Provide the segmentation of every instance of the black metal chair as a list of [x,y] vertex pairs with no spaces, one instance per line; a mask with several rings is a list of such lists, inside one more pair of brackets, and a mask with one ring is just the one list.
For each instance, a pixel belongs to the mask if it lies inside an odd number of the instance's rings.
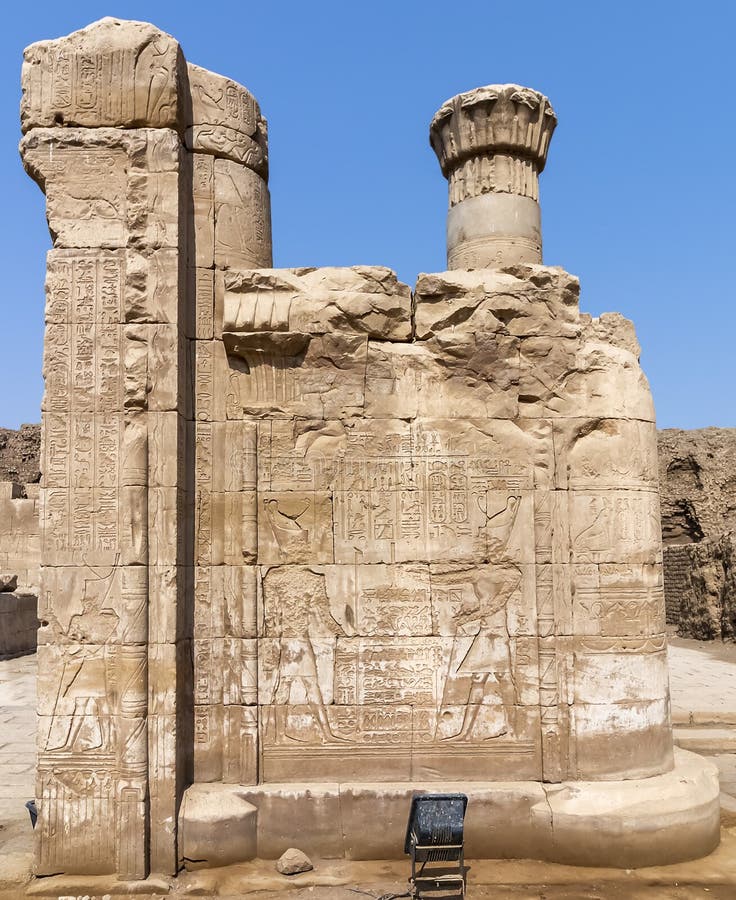
[[413,896],[418,897],[422,891],[454,891],[464,898],[465,893],[464,840],[464,818],[467,805],[467,796],[460,793],[447,794],[417,794],[413,796],[406,834],[405,851],[411,858],[411,891]]

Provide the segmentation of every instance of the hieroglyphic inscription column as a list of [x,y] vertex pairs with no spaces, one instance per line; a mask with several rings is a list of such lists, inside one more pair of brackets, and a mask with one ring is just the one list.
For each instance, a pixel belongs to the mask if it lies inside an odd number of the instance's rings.
[[256,560],[257,546],[256,462],[257,424],[243,418],[243,408],[231,383],[232,372],[222,341],[222,303],[225,270],[268,267],[272,264],[266,123],[253,96],[239,84],[190,64],[188,68],[192,105],[192,125],[185,134],[186,144],[192,155],[194,226],[194,244],[190,261],[190,276],[196,284],[195,379],[195,529],[194,780],[254,784],[258,779]]

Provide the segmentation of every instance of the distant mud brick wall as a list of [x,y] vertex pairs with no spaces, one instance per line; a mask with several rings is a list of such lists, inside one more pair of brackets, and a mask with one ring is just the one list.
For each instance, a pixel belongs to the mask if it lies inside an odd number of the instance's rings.
[[689,431],[668,429],[658,432],[659,478],[660,482],[665,594],[668,624],[677,626],[679,635],[701,639],[732,639],[734,635],[733,609],[736,605],[736,589],[733,576],[733,543],[736,532],[736,429],[707,428]]
[[0,659],[8,658],[35,651],[37,644],[37,631],[38,627],[37,610],[37,599],[36,595],[0,591]]
[[663,563],[666,619],[667,625],[677,625],[680,621],[682,599],[687,592],[691,562],[689,551],[689,545],[672,545],[663,547]]
[[[733,640],[736,636],[736,539],[730,535],[724,535],[717,539],[702,541],[698,543],[667,548],[665,555],[665,591],[670,577],[670,596],[676,598],[677,603],[668,607],[668,620],[677,625],[679,634],[702,640],[722,639]],[[668,575],[668,568],[675,576]]]

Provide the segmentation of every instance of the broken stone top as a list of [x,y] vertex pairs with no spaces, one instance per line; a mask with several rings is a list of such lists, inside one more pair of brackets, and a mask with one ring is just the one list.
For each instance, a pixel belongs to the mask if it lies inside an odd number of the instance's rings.
[[21,124],[24,134],[34,128],[82,127],[87,128],[170,128],[180,133],[189,149],[232,160],[267,178],[267,126],[255,97],[243,86],[227,78],[186,62],[178,41],[150,24],[107,17],[60,39],[34,43],[25,50],[22,77]]
[[448,178],[453,170],[469,157],[502,154],[525,158],[535,163],[537,174],[543,170],[550,141],[558,120],[547,97],[537,91],[514,84],[484,86],[455,96],[444,103],[434,116],[430,125],[430,143],[438,157],[444,175]]
[[21,126],[24,133],[34,127],[80,126],[85,127],[178,127],[182,120],[179,98],[179,82],[185,76],[180,46],[174,38],[149,24],[106,17],[65,37],[34,43],[25,49],[22,75]]

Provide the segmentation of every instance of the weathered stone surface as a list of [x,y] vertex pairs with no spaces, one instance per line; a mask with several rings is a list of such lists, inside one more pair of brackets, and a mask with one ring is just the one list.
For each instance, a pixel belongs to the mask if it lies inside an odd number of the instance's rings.
[[289,848],[280,856],[276,863],[276,868],[279,873],[285,875],[293,875],[312,870],[314,867],[308,856],[300,850],[295,848]]
[[[470,785],[524,779],[532,785],[601,781],[606,798],[626,779],[668,779],[674,764],[666,677],[654,414],[632,325],[614,313],[594,319],[578,312],[578,280],[489,228],[491,255],[454,263],[462,269],[420,276],[415,294],[382,267],[273,270],[265,160],[265,124],[250,93],[226,79],[183,64],[177,47],[178,81],[159,71],[163,88],[174,84],[177,119],[108,120],[98,114],[57,121],[55,94],[33,93],[50,73],[24,71],[29,98],[42,98],[21,147],[27,169],[45,190],[54,248],[49,255],[44,369],[39,686],[38,873],[117,873],[125,880],[255,854],[276,857],[299,840],[284,843],[285,821],[296,828],[310,813],[310,848],[346,850],[341,807],[343,784],[372,784],[376,822],[388,797],[406,797],[414,784]],[[439,126],[451,178],[470,151],[486,154],[495,176],[454,207],[504,196],[528,209],[554,120],[543,95],[513,86],[456,97]],[[60,42],[59,48],[104,44],[113,25],[106,21]],[[147,30],[121,23],[115,36],[135,49]],[[716,810],[711,802],[697,823],[705,847]],[[233,834],[217,845],[223,821]],[[504,166],[513,179],[494,180]]]
[[188,870],[204,867],[224,866],[257,856],[257,809],[243,797],[244,789],[218,784],[200,784],[191,787],[186,791],[179,813],[179,841],[181,864]]
[[392,271],[382,267],[356,266],[351,268],[334,268],[233,272],[225,273],[222,333],[298,332],[307,335],[332,334],[336,332],[362,334],[382,340],[408,341],[411,336],[411,289],[400,283]]
[[12,429],[0,428],[0,481],[12,482],[22,484],[30,483],[35,484],[40,481],[40,470],[39,466],[41,429],[39,424],[23,424],[18,431]]
[[732,639],[736,634],[736,584],[734,580],[734,538],[736,524],[736,429],[710,428],[690,431],[669,429],[659,432],[659,463],[662,500],[662,528],[664,547],[665,590],[668,622],[677,626],[681,635],[704,639],[723,638]]
[[[0,482],[0,571],[4,573],[0,578],[0,583],[4,579],[7,586],[3,590],[14,590],[18,584],[25,592],[36,593],[38,589],[40,553],[39,518],[39,486],[35,484],[20,484],[13,482]],[[38,461],[36,457],[35,465],[31,464],[31,468],[38,468]]]
[[107,17],[61,39],[35,43],[25,50],[22,77],[21,123],[24,132],[36,127],[68,126],[133,128],[137,127],[176,128],[181,114],[179,88],[182,77],[182,58],[178,43],[170,36],[147,23],[120,20]]
[[[530,781],[467,782],[461,787],[469,799],[464,830],[467,858],[491,859],[520,857],[589,866],[636,867],[658,864],[660,859],[693,859],[710,853],[719,842],[718,773],[712,762],[676,748],[674,768],[665,774],[648,778],[611,782],[577,780],[553,785]],[[211,786],[218,791],[219,814],[216,831],[240,809],[245,798],[256,810],[257,856],[276,860],[285,849],[299,843],[310,857],[385,860],[403,858],[407,815],[413,793],[429,792],[427,787],[406,782],[374,784],[363,780],[339,783],[241,786]],[[429,791],[457,792],[457,782],[434,782]],[[210,786],[195,785],[185,793],[199,794]],[[241,860],[254,851],[249,840]],[[367,823],[378,821],[381,827],[369,828]]]
[[247,167],[267,180],[268,173],[267,125],[254,96],[242,86],[226,78],[189,63],[187,67],[189,87],[191,98],[191,124],[185,135],[186,146],[192,151],[230,159]]

